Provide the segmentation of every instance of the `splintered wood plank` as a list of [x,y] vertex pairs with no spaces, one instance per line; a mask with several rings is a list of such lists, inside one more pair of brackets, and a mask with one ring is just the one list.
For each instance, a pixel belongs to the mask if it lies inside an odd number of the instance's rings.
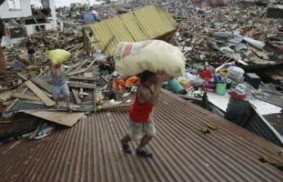
[[81,104],[81,100],[78,95],[79,95],[79,94],[78,90],[74,89],[72,89],[72,92],[74,96],[75,100],[77,104]]
[[79,64],[75,64],[75,65],[71,67],[73,68],[69,70],[65,73],[70,73],[72,71],[77,71],[81,69],[83,69],[81,68],[91,60],[89,59],[87,59],[83,61],[78,63]]
[[68,78],[71,80],[75,80],[84,81],[96,81],[96,78],[88,77],[77,77],[73,76]]
[[30,90],[32,90],[33,93],[40,98],[41,101],[47,106],[54,106],[55,104],[55,102],[48,97],[43,91],[30,81],[26,81],[25,83]]
[[94,84],[90,84],[78,82],[70,82],[68,83],[70,87],[75,88],[82,88],[89,89],[93,89],[97,86]]
[[27,110],[22,112],[40,118],[53,122],[59,124],[66,126],[71,127],[77,123],[84,115],[83,113],[77,113],[79,112],[74,113],[58,112],[39,111],[36,110]]
[[[96,91],[97,90],[93,89],[93,111],[96,112]],[[97,70],[95,66],[94,66],[92,71],[92,75],[94,79],[96,76]],[[94,84],[96,88],[96,83],[94,83]]]
[[[15,105],[19,100],[20,99],[15,99],[5,110],[5,112],[9,112]],[[22,91],[21,93],[23,94],[27,93],[29,89],[25,87]],[[41,73],[37,76],[41,76],[43,72],[41,71]],[[41,70],[43,69],[39,69]],[[45,69],[44,71],[46,71]]]
[[86,68],[71,72],[66,75],[70,76],[78,74],[83,73],[89,70],[96,61],[96,59],[95,59],[92,61],[91,62]]
[[44,90],[42,90],[43,93],[50,98],[53,96]]
[[0,94],[0,101],[3,101],[4,102],[8,100],[12,97],[12,92],[10,91],[6,91]]
[[17,73],[17,74],[19,77],[20,78],[24,81],[27,81],[28,80],[26,76],[20,73]]
[[51,84],[50,84],[46,81],[37,77],[36,78],[32,78],[31,81],[38,86],[46,91],[46,92],[51,93],[52,93],[52,89],[51,91],[52,87]]
[[83,76],[87,78],[93,78],[93,76],[92,72],[86,72],[82,74],[84,75]]
[[21,102],[29,104],[35,104],[39,105],[43,105],[45,104],[41,101],[37,101],[27,100],[21,100]]
[[40,101],[40,99],[38,97],[32,96],[25,94],[17,93],[12,94],[13,97],[22,99],[26,99],[36,101]]
[[132,106],[132,103],[123,103],[119,104],[113,105],[106,104],[108,105],[99,106],[97,107],[97,111],[110,109],[119,108],[128,107]]

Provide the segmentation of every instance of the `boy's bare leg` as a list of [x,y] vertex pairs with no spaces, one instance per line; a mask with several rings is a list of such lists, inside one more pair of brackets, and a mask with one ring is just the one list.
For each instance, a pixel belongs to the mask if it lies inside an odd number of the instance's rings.
[[149,158],[153,157],[153,154],[149,151],[145,150],[144,148],[149,142],[153,137],[147,135],[143,135],[145,136],[141,139],[140,144],[137,149],[136,152],[137,155],[143,157]]
[[55,108],[58,109],[59,109],[59,98],[55,98],[54,101],[55,99]]
[[65,96],[66,107],[71,111],[72,111],[72,108],[70,104],[70,96],[68,95],[69,96]]
[[142,138],[138,147],[137,150],[142,150],[149,142],[153,137],[146,135],[145,134],[143,138]]

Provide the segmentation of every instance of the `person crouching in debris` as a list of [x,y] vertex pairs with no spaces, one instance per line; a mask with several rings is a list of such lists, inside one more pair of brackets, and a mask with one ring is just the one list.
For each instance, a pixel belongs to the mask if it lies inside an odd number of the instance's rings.
[[70,105],[70,92],[68,87],[67,82],[65,78],[64,69],[61,63],[59,64],[51,64],[51,68],[52,84],[52,94],[55,101],[55,105],[58,110],[59,106],[59,103],[60,97],[63,97],[65,100],[67,108],[71,111],[72,109]]
[[148,71],[144,71],[140,76],[140,85],[136,94],[135,100],[129,112],[129,118],[128,133],[122,140],[121,138],[122,147],[125,153],[131,153],[130,147],[128,143],[129,141],[133,141],[140,140],[140,144],[136,150],[136,155],[143,157],[151,157],[154,155],[149,151],[144,148],[155,135],[156,134],[154,121],[152,119],[153,109],[156,104],[159,97],[163,81],[165,77],[160,74],[156,74]]
[[34,58],[35,50],[35,45],[31,40],[29,37],[27,40],[26,46],[28,51],[28,54],[30,63],[35,63],[35,56]]

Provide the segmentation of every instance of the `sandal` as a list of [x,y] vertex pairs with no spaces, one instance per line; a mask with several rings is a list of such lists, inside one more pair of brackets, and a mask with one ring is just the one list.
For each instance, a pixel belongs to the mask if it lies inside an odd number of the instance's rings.
[[144,149],[140,150],[137,149],[136,152],[137,155],[141,157],[150,158],[154,157],[153,156],[153,154],[151,152]]
[[124,143],[122,138],[121,141],[122,147],[125,153],[131,153],[131,151],[130,147],[128,143]]

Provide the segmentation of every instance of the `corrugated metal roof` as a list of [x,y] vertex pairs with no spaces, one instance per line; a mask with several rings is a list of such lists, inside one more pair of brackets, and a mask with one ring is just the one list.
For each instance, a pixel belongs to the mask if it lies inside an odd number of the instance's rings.
[[283,146],[282,142],[280,140],[272,130],[270,127],[268,127],[266,123],[255,113],[254,113],[245,127],[245,128],[254,133],[255,133],[260,136],[263,137],[268,140],[278,145]]
[[[127,130],[127,109],[116,109],[99,113],[81,121],[72,128],[59,131],[53,133],[42,141],[20,141],[0,147],[0,180],[5,181],[50,181],[54,182],[75,181],[102,181],[207,181],[283,181],[283,172],[266,163],[260,163],[259,158],[263,156],[271,157],[278,162],[282,162],[278,154],[281,148],[197,106],[173,96],[166,91],[163,91],[155,112],[155,120],[157,127],[157,137],[153,139],[148,148],[154,152],[154,159],[141,159],[133,155],[123,154],[120,144],[120,139]],[[200,132],[204,129],[210,129],[210,133],[206,134]],[[137,146],[134,142],[133,149]]]
[[89,26],[93,32],[96,41],[101,41],[97,43],[93,43],[92,47],[98,50],[103,50],[113,35],[115,36],[114,40],[112,41],[110,45],[106,50],[106,54],[110,55],[118,43],[123,41],[127,41],[131,42],[138,41],[148,40],[160,37],[174,31],[176,28],[176,23],[174,19],[170,15],[167,11],[158,6],[150,5],[152,6],[147,6],[138,10],[131,12],[109,19],[103,21]]

